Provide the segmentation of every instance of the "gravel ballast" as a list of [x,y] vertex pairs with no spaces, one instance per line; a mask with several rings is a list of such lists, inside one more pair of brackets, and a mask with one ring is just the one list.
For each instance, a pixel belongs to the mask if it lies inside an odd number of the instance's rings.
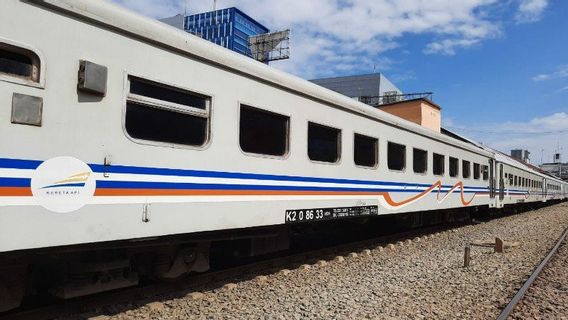
[[568,319],[568,239],[565,239],[562,245],[550,262],[528,290],[523,299],[517,306],[512,315],[511,319]]
[[[124,306],[107,308],[97,314],[106,314],[105,319],[434,319],[495,319],[555,243],[568,224],[568,203],[564,203],[479,224],[466,226],[439,234],[397,244],[345,256],[341,259],[331,257],[326,263],[321,262],[283,272],[276,269],[271,273],[217,289],[174,299],[157,299],[150,305],[127,307],[128,311],[116,313],[112,310],[124,310]],[[507,248],[505,253],[494,253],[492,248],[471,247],[471,265],[467,268],[463,268],[464,248],[470,241],[491,241],[496,237],[512,242],[519,242],[518,246]],[[564,275],[564,289],[566,289],[566,259],[557,273]]]

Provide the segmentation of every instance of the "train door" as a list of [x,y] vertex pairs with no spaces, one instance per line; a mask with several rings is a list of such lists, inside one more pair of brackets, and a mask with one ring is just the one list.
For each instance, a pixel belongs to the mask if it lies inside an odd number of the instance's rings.
[[489,161],[489,206],[494,208],[497,204],[495,200],[495,160],[491,159]]
[[503,201],[505,196],[504,191],[505,193],[504,177],[503,164],[499,164],[499,199],[501,202]]
[[547,198],[547,190],[548,192],[547,184],[547,180],[545,179],[543,179],[542,190],[543,198],[543,202],[546,202]]
[[489,184],[490,194],[490,198],[493,199],[495,198],[495,166],[494,168],[495,163],[493,159],[490,159],[489,162]]

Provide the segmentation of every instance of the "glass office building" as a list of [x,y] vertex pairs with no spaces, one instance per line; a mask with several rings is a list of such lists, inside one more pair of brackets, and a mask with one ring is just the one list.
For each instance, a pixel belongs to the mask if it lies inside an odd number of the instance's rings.
[[268,33],[268,29],[235,7],[196,14],[185,17],[184,25],[184,29],[188,32],[198,35],[205,39],[246,56],[252,57],[248,40],[249,36]]

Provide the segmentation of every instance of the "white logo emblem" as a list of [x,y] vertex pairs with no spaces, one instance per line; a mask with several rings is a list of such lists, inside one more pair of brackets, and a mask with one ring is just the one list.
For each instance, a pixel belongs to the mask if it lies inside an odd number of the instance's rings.
[[36,169],[31,181],[31,187],[32,193],[38,204],[51,211],[59,213],[66,213],[78,210],[88,203],[89,203],[94,194],[96,187],[96,181],[93,173],[89,166],[82,161],[72,157],[57,157],[44,162]]

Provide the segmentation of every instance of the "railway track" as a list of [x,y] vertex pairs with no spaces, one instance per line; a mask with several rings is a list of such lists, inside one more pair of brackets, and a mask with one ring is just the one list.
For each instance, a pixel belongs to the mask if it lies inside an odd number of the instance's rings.
[[555,255],[565,240],[568,235],[568,228],[566,228],[560,237],[555,245],[541,262],[535,269],[528,279],[527,279],[523,285],[518,291],[508,305],[506,306],[496,320],[504,320],[509,319],[515,310],[515,308],[522,300],[528,290],[539,276],[543,270],[549,263]]
[[390,244],[399,244],[412,239],[421,238],[458,227],[465,224],[450,225],[420,228],[415,230],[327,247],[301,252],[290,252],[284,255],[193,276],[174,283],[154,283],[63,301],[8,313],[0,316],[1,320],[19,320],[50,319],[76,315],[103,308],[110,305],[131,304],[142,305],[153,302],[157,296],[181,297],[193,292],[199,292],[219,288],[228,283],[251,279],[258,275],[273,273],[280,270],[296,268],[302,264],[314,263],[322,259],[329,259],[339,255],[346,255],[351,252],[361,252],[367,249],[374,249],[380,246],[384,247]]

